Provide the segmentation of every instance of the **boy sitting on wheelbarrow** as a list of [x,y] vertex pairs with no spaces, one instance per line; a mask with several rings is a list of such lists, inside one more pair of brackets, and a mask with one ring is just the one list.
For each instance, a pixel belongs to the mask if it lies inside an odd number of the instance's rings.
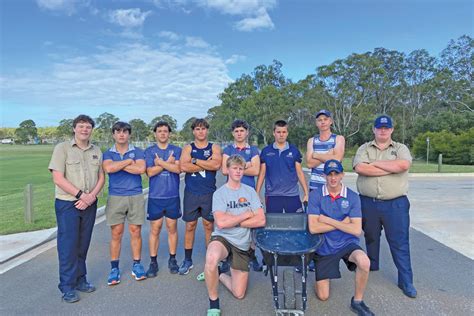
[[369,258],[359,245],[359,237],[362,227],[361,203],[358,194],[348,188],[341,182],[344,175],[341,163],[337,160],[327,160],[324,166],[324,173],[326,177],[326,183],[321,190],[313,190],[309,195],[308,218],[310,233],[323,233],[325,238],[323,244],[316,252],[316,276],[315,291],[318,298],[323,301],[329,299],[330,279],[340,279],[339,262],[342,258],[350,271],[355,271],[355,293],[351,300],[351,310],[359,315],[375,315],[363,301],[363,296],[368,280],[370,265]]
[[[259,198],[255,190],[249,186],[241,183],[246,162],[240,155],[233,155],[228,158],[226,165],[228,169],[228,181],[213,194],[212,210],[214,218],[214,229],[207,249],[204,273],[209,296],[210,307],[207,313],[208,316],[219,316],[221,312],[219,304],[218,291],[219,280],[238,299],[244,298],[247,287],[251,254],[251,228],[261,227],[265,225],[265,215]],[[231,267],[230,276],[219,271],[218,264],[228,256]]]

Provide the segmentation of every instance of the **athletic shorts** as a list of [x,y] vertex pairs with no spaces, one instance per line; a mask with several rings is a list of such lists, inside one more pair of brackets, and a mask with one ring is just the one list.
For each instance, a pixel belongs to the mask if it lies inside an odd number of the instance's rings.
[[143,194],[139,194],[131,196],[108,196],[107,201],[105,212],[107,225],[111,226],[124,223],[126,218],[129,224],[138,225],[143,225],[145,221],[145,203]]
[[362,249],[359,245],[352,243],[345,247],[335,254],[331,255],[321,256],[317,254],[315,256],[315,265],[316,269],[315,273],[316,277],[316,281],[328,279],[336,279],[341,278],[339,267],[339,263],[341,259],[344,261],[349,271],[355,271],[357,267],[355,263],[351,262],[348,260],[353,251]]
[[212,212],[212,203],[213,193],[202,195],[196,195],[188,191],[184,191],[183,214],[182,218],[185,222],[189,222],[196,221],[200,217],[208,221],[213,222],[214,218]]
[[292,213],[303,212],[302,204],[299,196],[266,196],[266,213]]
[[161,199],[150,198],[148,199],[147,214],[147,220],[152,221],[160,219],[164,216],[171,219],[177,219],[181,217],[181,213],[180,200],[179,196],[177,197]]
[[252,252],[250,248],[247,252],[236,247],[229,242],[222,236],[211,236],[210,242],[215,241],[222,243],[227,250],[229,254],[228,256],[228,260],[230,263],[231,268],[245,272],[249,272],[249,265]]

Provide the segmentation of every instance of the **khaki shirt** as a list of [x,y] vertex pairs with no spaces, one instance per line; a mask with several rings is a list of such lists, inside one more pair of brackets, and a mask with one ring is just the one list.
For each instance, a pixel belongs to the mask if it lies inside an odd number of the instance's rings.
[[[357,189],[361,195],[383,200],[389,200],[408,194],[408,170],[401,173],[382,176],[371,176],[373,177],[358,175],[357,180]],[[360,163],[369,163],[380,160],[405,160],[412,161],[412,157],[408,148],[404,144],[392,141],[386,149],[381,150],[376,146],[375,139],[360,146],[353,160],[353,167]]]
[[[77,188],[86,193],[91,192],[97,184],[99,175],[102,170],[102,154],[99,148],[91,143],[85,150],[78,147],[74,140],[63,142],[55,146],[49,166],[50,171],[55,170],[63,173],[65,178]],[[77,200],[74,196],[64,191],[56,185],[55,190],[55,197],[62,200],[71,201]]]

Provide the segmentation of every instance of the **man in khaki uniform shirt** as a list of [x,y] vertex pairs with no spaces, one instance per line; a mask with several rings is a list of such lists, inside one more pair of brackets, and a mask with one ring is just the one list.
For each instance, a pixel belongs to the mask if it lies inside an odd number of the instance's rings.
[[392,140],[393,126],[391,118],[383,114],[375,120],[373,131],[376,139],[360,146],[354,158],[353,167],[358,174],[357,187],[360,194],[363,218],[362,225],[364,231],[367,251],[370,261],[370,270],[375,271],[379,270],[379,252],[381,231],[383,227],[391,251],[393,260],[398,270],[398,285],[405,295],[412,298],[416,298],[417,292],[413,284],[413,273],[411,267],[409,240],[409,229],[410,223],[409,212],[410,204],[407,197],[408,187],[408,173],[412,160],[411,154],[405,145]]
[[90,139],[95,122],[88,116],[80,114],[73,122],[74,139],[60,143],[54,149],[49,166],[55,185],[55,208],[58,228],[57,233],[57,244],[59,263],[59,270],[60,282],[58,286],[63,295],[63,301],[70,303],[76,302],[80,299],[75,290],[88,293],[95,291],[95,287],[86,280],[86,259],[96,215],[97,205],[97,196],[104,185],[104,174],[102,168],[102,153],[98,147],[90,143]]

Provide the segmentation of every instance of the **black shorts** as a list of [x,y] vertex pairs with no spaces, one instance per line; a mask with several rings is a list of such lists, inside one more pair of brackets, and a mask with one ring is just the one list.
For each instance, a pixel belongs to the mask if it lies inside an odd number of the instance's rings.
[[208,221],[213,222],[214,220],[212,212],[212,203],[213,193],[202,195],[197,195],[187,191],[184,192],[183,209],[183,214],[182,218],[185,222],[189,222],[196,221],[200,217]]
[[344,261],[349,271],[355,271],[357,267],[355,263],[351,262],[348,260],[353,251],[358,250],[363,250],[360,246],[352,243],[348,245],[335,254],[322,256],[315,254],[315,269],[316,281],[328,279],[336,279],[341,278],[339,267],[339,263],[341,259]]
[[233,245],[222,236],[211,236],[210,242],[215,241],[221,242],[227,250],[229,255],[228,254],[228,259],[230,263],[231,268],[245,272],[249,272],[249,264],[251,256],[254,251],[250,249],[247,251],[242,250],[238,248]]

